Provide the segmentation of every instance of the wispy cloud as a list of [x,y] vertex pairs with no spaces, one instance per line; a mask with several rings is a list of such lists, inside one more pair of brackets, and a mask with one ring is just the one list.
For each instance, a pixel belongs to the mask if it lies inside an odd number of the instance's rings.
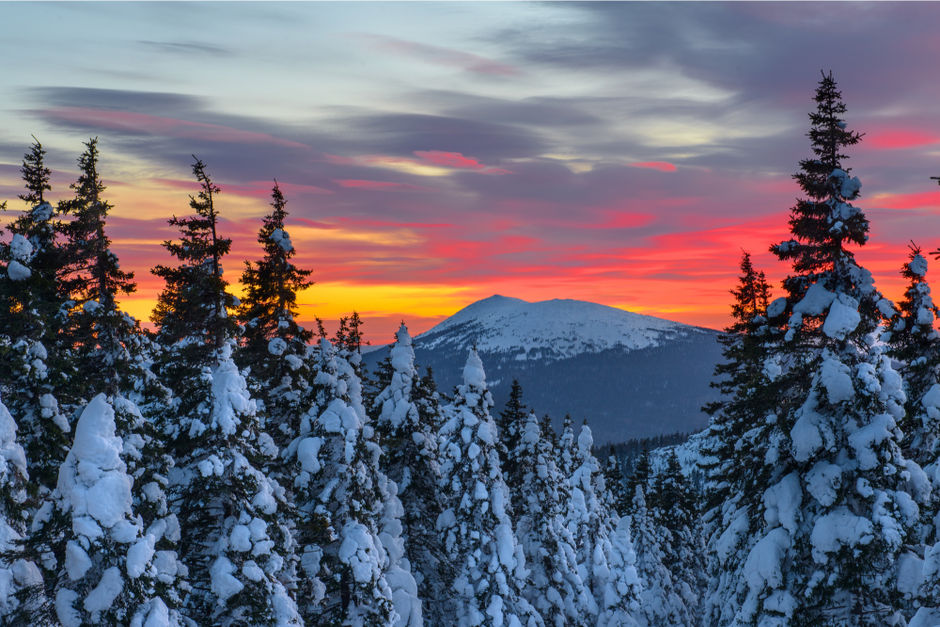
[[233,56],[234,52],[230,49],[220,46],[197,42],[181,41],[162,41],[140,40],[139,44],[165,52],[174,53],[189,56],[196,54],[205,54],[215,56]]
[[445,47],[405,40],[378,34],[356,33],[351,36],[379,50],[415,58],[430,63],[459,69],[475,74],[500,77],[514,77],[520,75],[521,71],[517,67],[472,53]]

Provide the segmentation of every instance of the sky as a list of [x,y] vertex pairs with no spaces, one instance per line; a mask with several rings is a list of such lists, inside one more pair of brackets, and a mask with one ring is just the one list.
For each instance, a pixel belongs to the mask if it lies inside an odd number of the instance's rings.
[[165,221],[188,212],[193,154],[202,159],[221,190],[222,233],[234,240],[225,275],[236,287],[244,262],[262,255],[256,237],[275,177],[288,200],[288,227],[300,266],[313,270],[314,285],[299,296],[301,321],[323,318],[332,329],[340,316],[359,311],[371,342],[386,343],[402,319],[417,334],[477,299],[496,293],[532,300],[572,297],[715,329],[727,325],[742,250],[749,250],[778,293],[788,268],[767,251],[771,244],[788,238],[787,216],[800,191],[791,176],[809,152],[807,115],[821,70],[834,72],[848,109],[848,127],[866,134],[847,163],[863,183],[860,205],[872,223],[870,242],[856,253],[886,295],[898,299],[904,287],[899,271],[911,239],[928,251],[940,245],[940,187],[928,177],[940,175],[939,4],[929,3],[444,3],[0,3],[0,59],[0,199],[9,200],[7,220],[21,210],[19,166],[34,134],[43,144],[54,172],[52,200],[68,197],[83,141],[97,135],[107,198],[115,205],[108,228],[123,267],[135,270],[139,291],[121,305],[145,322],[163,284],[148,269],[172,261],[160,243],[176,235]]

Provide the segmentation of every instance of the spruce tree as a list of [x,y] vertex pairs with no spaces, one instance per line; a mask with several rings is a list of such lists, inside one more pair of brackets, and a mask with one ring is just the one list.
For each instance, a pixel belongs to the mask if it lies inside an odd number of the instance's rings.
[[665,456],[665,465],[655,476],[650,486],[650,497],[648,505],[655,522],[663,532],[663,546],[664,562],[671,572],[672,593],[677,601],[674,606],[675,625],[700,625],[700,610],[704,581],[704,548],[702,541],[697,495],[683,473],[674,449],[669,449]]
[[80,627],[87,624],[144,624],[147,620],[171,626],[181,624],[179,614],[172,608],[178,600],[174,586],[166,586],[180,575],[174,554],[157,553],[155,547],[167,530],[166,524],[148,526],[135,509],[132,494],[133,481],[122,458],[125,448],[124,442],[116,433],[115,414],[105,395],[99,394],[87,405],[77,423],[74,443],[59,472],[57,487],[34,517],[27,544],[27,555],[34,556],[45,572],[44,591],[40,585],[24,591],[24,602],[13,616],[13,620],[38,624],[57,622],[65,627]]
[[237,329],[227,310],[235,301],[226,290],[221,261],[232,243],[218,235],[218,214],[214,202],[219,190],[205,171],[205,165],[197,159],[192,170],[201,188],[197,196],[190,196],[190,205],[197,215],[169,220],[182,231],[180,243],[166,241],[164,246],[180,262],[176,267],[159,266],[152,272],[167,281],[152,319],[159,325],[157,337],[165,347],[157,365],[158,373],[174,393],[174,419],[168,428],[177,462],[171,474],[172,505],[181,525],[180,556],[188,569],[192,590],[185,600],[184,613],[197,623],[279,625],[301,623],[296,606],[281,578],[292,561],[293,544],[289,528],[282,520],[284,490],[261,470],[279,452],[271,437],[261,429],[263,418],[249,392],[246,381],[233,360]]
[[309,279],[311,271],[297,268],[292,260],[296,252],[285,226],[287,203],[276,182],[272,190],[271,212],[264,218],[257,240],[264,250],[264,258],[256,262],[246,262],[241,281],[245,291],[238,309],[238,319],[244,326],[241,348],[237,356],[240,364],[250,367],[251,380],[257,384],[269,422],[268,429],[282,450],[297,433],[301,414],[308,409],[311,393],[308,382],[312,377],[306,358],[307,346],[314,334],[300,326],[296,320],[298,313],[297,294],[313,284]]
[[445,565],[445,557],[440,536],[435,527],[435,523],[442,510],[438,488],[441,477],[438,455],[438,443],[436,419],[437,407],[429,403],[417,403],[419,380],[415,367],[412,341],[406,327],[403,323],[396,334],[396,341],[389,354],[392,371],[388,385],[380,391],[374,402],[377,432],[383,445],[383,469],[389,478],[397,484],[399,498],[403,507],[402,523],[406,554],[419,583],[419,591],[428,608],[425,613],[429,620],[444,621],[445,610],[440,606],[447,593],[438,574]]
[[[925,468],[937,461],[940,445],[937,434],[940,427],[940,337],[935,325],[940,312],[934,303],[926,276],[928,264],[920,248],[912,244],[908,261],[904,264],[901,273],[908,282],[903,299],[898,305],[898,312],[889,312],[887,329],[882,338],[889,344],[891,357],[901,364],[899,370],[905,383],[907,399],[905,421],[903,425],[906,437],[905,448],[906,455]],[[926,395],[937,386],[930,397]]]
[[522,434],[529,412],[523,401],[523,394],[521,384],[513,378],[509,398],[505,407],[497,416],[496,422],[500,435],[500,441],[499,452],[504,475],[512,497],[512,512],[517,511],[522,505],[522,477],[524,470],[513,453],[519,449]]
[[102,391],[113,393],[120,388],[127,388],[128,379],[135,377],[129,371],[135,358],[130,353],[132,337],[137,331],[134,321],[118,310],[117,299],[136,290],[132,272],[124,272],[110,247],[111,241],[105,230],[107,216],[114,207],[102,197],[105,187],[99,175],[97,137],[85,141],[85,150],[78,160],[80,175],[72,186],[75,196],[59,203],[59,213],[72,218],[61,227],[63,234],[61,284],[77,307],[70,312],[66,338],[75,351],[77,395],[89,398]]
[[17,594],[22,590],[32,588],[42,589],[42,576],[35,564],[23,558],[20,542],[27,531],[29,508],[27,489],[28,477],[25,453],[17,438],[17,425],[4,404],[0,400],[0,622],[5,622],[5,618],[13,613],[21,605]]
[[[769,470],[763,459],[769,445],[773,420],[766,420],[778,411],[778,399],[785,383],[779,349],[781,334],[768,317],[770,290],[763,272],[754,268],[749,253],[744,252],[741,257],[739,283],[731,292],[734,297],[731,309],[733,321],[720,337],[724,361],[716,366],[714,386],[723,396],[705,408],[712,418],[703,440],[702,453],[699,464],[705,478],[705,500],[703,504],[703,533],[707,547],[707,582],[704,603],[704,619],[707,624],[732,624],[741,606],[744,592],[743,570],[747,556],[758,538],[758,530],[763,526],[763,516],[760,508]],[[782,313],[782,301],[777,300],[773,313],[776,321]]]
[[765,461],[766,482],[761,501],[749,503],[763,511],[764,523],[744,563],[745,599],[738,612],[738,621],[828,625],[886,625],[898,620],[895,567],[906,536],[917,518],[917,507],[904,488],[910,473],[899,446],[898,419],[902,418],[904,398],[900,378],[872,338],[880,311],[886,309],[869,272],[857,264],[849,247],[867,242],[869,223],[861,210],[849,204],[859,196],[860,184],[845,165],[844,149],[859,142],[861,135],[847,129],[842,117],[846,109],[831,73],[824,75],[816,91],[816,111],[810,114],[813,157],[803,160],[795,177],[805,194],[791,211],[790,226],[793,238],[771,248],[780,259],[792,262],[793,273],[783,281],[788,296],[769,305],[769,316],[784,315],[785,385],[776,393],[778,411],[764,418],[771,429]]
[[300,437],[290,449],[302,471],[297,480],[299,506],[309,522],[304,528],[310,533],[299,537],[306,576],[318,582],[315,598],[307,600],[303,609],[306,619],[314,624],[395,625],[401,618],[403,625],[413,625],[420,617],[420,603],[408,603],[418,591],[399,546],[401,507],[393,488],[378,466],[380,455],[373,428],[363,409],[361,383],[353,367],[326,339],[320,341],[316,382],[319,389],[316,418],[302,425]]
[[58,466],[67,454],[70,428],[68,415],[69,399],[60,396],[70,376],[71,357],[69,347],[60,340],[58,330],[64,326],[68,304],[59,287],[58,280],[61,252],[56,238],[57,226],[52,205],[46,201],[44,193],[52,188],[49,183],[51,172],[45,164],[45,151],[37,140],[24,158],[21,169],[27,192],[19,196],[29,207],[5,228],[12,236],[10,243],[0,244],[0,258],[5,264],[4,272],[0,273],[0,332],[3,336],[0,352],[7,367],[0,369],[0,385],[8,408],[19,426],[29,466],[29,474],[38,492],[48,492],[55,488]]
[[642,485],[637,485],[631,505],[630,528],[637,557],[637,568],[643,587],[640,597],[640,604],[645,625],[651,626],[662,625],[691,626],[692,624],[683,600],[678,593],[663,545],[668,541],[667,531],[658,525],[653,514],[647,506],[646,491]]
[[579,571],[574,539],[565,524],[565,515],[570,492],[566,477],[562,475],[555,461],[557,451],[534,413],[530,412],[523,425],[517,446],[511,454],[524,473],[520,483],[520,502],[517,512],[517,533],[530,571],[529,582],[524,591],[526,597],[541,615],[546,625],[557,627],[568,625],[587,625],[594,603]]
[[522,549],[517,540],[508,513],[510,498],[500,464],[498,450],[499,434],[490,412],[493,402],[487,387],[482,363],[475,350],[471,350],[463,371],[463,383],[457,387],[455,398],[447,410],[448,418],[442,429],[442,488],[449,506],[441,515],[438,525],[444,535],[449,557],[458,569],[453,585],[456,624],[463,627],[473,625],[542,625],[542,620],[522,594],[523,583],[528,574]]
[[940,360],[940,337],[935,327],[938,311],[932,299],[926,276],[928,264],[919,247],[912,244],[908,261],[903,265],[901,273],[909,283],[896,312],[882,312],[889,315],[887,328],[882,337],[889,345],[891,357],[899,362],[907,396],[903,446],[906,455],[920,467],[908,467],[912,477],[912,492],[921,504],[921,523],[903,560],[917,562],[920,546],[923,546],[923,582],[915,593],[918,604],[923,606],[913,624],[930,624],[940,619],[940,542],[935,523],[939,505],[937,471],[940,464]]

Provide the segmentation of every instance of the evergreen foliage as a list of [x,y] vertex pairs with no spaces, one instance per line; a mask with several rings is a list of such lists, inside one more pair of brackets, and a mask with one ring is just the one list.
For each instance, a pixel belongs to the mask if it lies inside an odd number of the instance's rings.
[[122,388],[126,390],[139,375],[129,372],[134,367],[131,347],[137,334],[136,323],[118,309],[117,299],[136,290],[133,273],[121,270],[118,260],[111,250],[111,241],[105,231],[106,219],[113,206],[101,197],[105,188],[99,175],[97,137],[85,141],[85,149],[78,161],[81,176],[70,186],[75,192],[74,197],[59,203],[59,213],[72,218],[60,227],[63,233],[61,283],[76,307],[70,312],[66,340],[75,353],[75,374],[72,378],[78,388],[75,393],[80,397],[89,398],[100,392],[114,393]]
[[389,353],[389,364],[392,370],[388,383],[375,399],[376,428],[384,450],[382,464],[384,472],[398,486],[398,495],[403,507],[402,524],[407,557],[418,581],[420,595],[427,609],[424,614],[430,622],[445,621],[446,610],[441,601],[448,596],[437,573],[447,568],[443,545],[435,525],[442,508],[438,487],[441,477],[438,455],[437,416],[433,409],[437,406],[419,389],[420,383],[414,364],[412,341],[406,326],[402,324],[396,335],[396,342]]
[[517,534],[530,570],[529,584],[524,591],[526,597],[539,613],[547,626],[586,625],[595,605],[588,589],[581,576],[575,550],[576,541],[564,523],[570,492],[566,477],[562,475],[555,461],[556,451],[553,443],[535,414],[530,412],[522,428],[517,446],[511,453],[524,473],[519,486],[521,503],[517,509]]
[[510,496],[501,469],[498,451],[499,433],[490,412],[493,402],[487,387],[482,363],[475,350],[471,349],[463,373],[463,384],[458,386],[453,403],[447,410],[447,420],[441,431],[442,469],[442,486],[448,506],[438,519],[438,527],[444,535],[448,556],[458,569],[452,586],[456,621],[462,627],[477,625],[521,625],[528,627],[544,623],[522,594],[522,583],[528,575],[524,555],[515,535],[509,514]]
[[823,75],[816,92],[809,135],[815,157],[801,161],[796,178],[805,195],[791,211],[790,226],[794,238],[771,247],[780,259],[792,262],[793,272],[783,283],[788,296],[769,305],[768,316],[785,315],[786,385],[777,395],[779,411],[764,420],[773,426],[765,461],[768,466],[762,502],[751,505],[763,509],[764,525],[746,561],[747,594],[739,614],[749,621],[828,625],[891,624],[899,620],[894,569],[906,538],[917,517],[917,506],[904,488],[910,473],[899,446],[898,420],[904,415],[901,379],[871,340],[881,311],[890,309],[873,285],[871,273],[858,265],[848,246],[867,242],[869,221],[851,202],[859,196],[860,183],[844,165],[844,149],[859,142],[861,135],[847,129],[842,117],[846,109],[831,74]]
[[267,417],[266,427],[280,449],[285,449],[298,432],[302,415],[310,408],[314,392],[310,383],[313,373],[307,355],[309,343],[314,334],[299,325],[296,320],[298,313],[297,294],[313,284],[308,278],[312,271],[297,268],[292,261],[296,252],[285,226],[287,203],[276,182],[272,190],[271,213],[265,217],[257,239],[265,254],[263,259],[254,263],[246,262],[241,281],[245,291],[237,312],[238,320],[243,324],[242,345],[236,356],[240,365],[250,368],[250,378],[256,388]]
[[67,454],[70,428],[67,401],[71,400],[66,391],[72,364],[70,349],[59,337],[59,329],[64,326],[68,305],[58,283],[61,252],[56,240],[57,226],[52,205],[45,201],[44,192],[50,190],[49,180],[51,172],[44,164],[45,151],[37,140],[26,155],[21,168],[27,191],[19,197],[30,205],[5,228],[12,235],[10,242],[0,245],[0,259],[5,263],[4,272],[0,273],[0,352],[7,366],[0,369],[0,384],[7,406],[17,421],[28,462],[34,493],[54,490],[59,465]]

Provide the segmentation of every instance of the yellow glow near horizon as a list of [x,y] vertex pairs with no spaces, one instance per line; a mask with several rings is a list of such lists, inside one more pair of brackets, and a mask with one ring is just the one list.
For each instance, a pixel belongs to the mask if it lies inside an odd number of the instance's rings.
[[449,316],[467,304],[471,289],[449,285],[386,284],[364,285],[345,282],[320,282],[298,295],[301,319],[310,319],[315,315],[325,319],[335,319],[349,314],[354,310],[365,316],[369,315],[386,316],[390,314],[410,314],[421,318]]

